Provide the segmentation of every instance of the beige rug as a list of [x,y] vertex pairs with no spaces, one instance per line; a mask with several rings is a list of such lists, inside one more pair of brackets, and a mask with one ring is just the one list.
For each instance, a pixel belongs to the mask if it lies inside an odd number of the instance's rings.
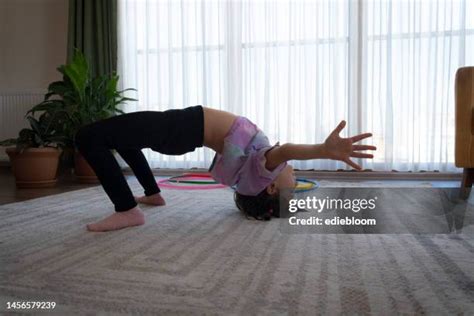
[[[244,219],[234,206],[229,189],[191,192],[164,190],[167,205],[163,207],[143,207],[148,222],[143,226],[109,233],[89,233],[85,231],[86,223],[102,218],[114,209],[100,186],[7,205],[0,206],[0,313],[6,313],[6,301],[54,301],[57,305],[54,311],[62,315],[176,314],[237,315],[260,314],[264,315],[287,314],[313,315],[318,314],[439,314],[474,314],[474,239],[472,235],[351,235],[281,234],[279,220],[260,222]],[[143,191],[134,180],[129,183],[136,194]]]

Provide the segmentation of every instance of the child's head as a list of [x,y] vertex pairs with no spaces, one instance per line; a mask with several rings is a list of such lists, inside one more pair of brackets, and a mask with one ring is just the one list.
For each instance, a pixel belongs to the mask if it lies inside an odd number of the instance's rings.
[[[282,189],[287,189],[290,191],[296,187],[296,181],[293,169],[291,165],[287,165],[281,172],[276,179],[256,196],[245,195],[235,192],[234,197],[235,202],[238,208],[248,216],[251,216],[259,220],[270,220],[272,216],[279,217],[280,207],[280,194]],[[292,197],[286,197],[289,199]]]

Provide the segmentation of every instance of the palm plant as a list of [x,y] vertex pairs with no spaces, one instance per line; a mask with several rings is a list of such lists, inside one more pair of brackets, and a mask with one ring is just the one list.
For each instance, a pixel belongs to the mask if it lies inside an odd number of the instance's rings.
[[116,115],[118,113],[123,114],[124,112],[118,106],[127,101],[136,101],[136,99],[128,98],[123,96],[123,92],[136,89],[126,89],[118,92],[117,88],[119,77],[115,74],[92,77],[88,63],[84,55],[77,50],[72,60],[69,64],[58,66],[58,70],[63,76],[63,80],[54,82],[49,85],[44,101],[32,108],[28,113],[34,113],[38,111],[51,111],[58,114],[57,117],[60,122],[61,129],[60,133],[65,137],[65,147],[74,147],[74,137],[77,131],[84,125]]
[[[56,184],[56,173],[58,165],[58,156],[60,152],[65,166],[71,166],[75,155],[74,140],[77,131],[84,125],[116,115],[125,113],[118,106],[127,101],[136,101],[135,99],[124,97],[123,93],[131,89],[117,91],[119,77],[115,74],[92,77],[87,60],[81,52],[77,51],[69,64],[58,66],[58,70],[63,76],[63,80],[51,83],[43,101],[27,112],[25,116],[31,127],[20,130],[18,138],[11,138],[0,142],[0,146],[7,146],[16,145],[15,149],[7,149],[19,187],[50,186]],[[42,154],[48,152],[48,159],[38,159],[38,154]],[[47,147],[59,148],[55,150],[45,148],[28,150],[24,154],[24,149]],[[89,176],[80,174],[85,180],[92,181]],[[75,171],[78,178],[80,173],[76,164]],[[38,119],[34,116],[39,112]]]

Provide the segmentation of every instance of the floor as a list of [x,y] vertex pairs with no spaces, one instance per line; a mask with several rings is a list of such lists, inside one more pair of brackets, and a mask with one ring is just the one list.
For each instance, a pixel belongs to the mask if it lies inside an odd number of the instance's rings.
[[[114,208],[99,185],[75,191],[79,186],[66,179],[57,188],[72,190],[49,196],[0,206],[0,315],[27,312],[6,310],[7,302],[54,302],[57,306],[51,313],[65,315],[297,315],[474,315],[474,205],[469,210],[450,203],[437,203],[438,196],[417,194],[412,190],[394,190],[389,182],[369,181],[370,195],[385,199],[377,214],[380,229],[391,229],[386,233],[354,233],[350,227],[341,227],[337,233],[312,231],[302,227],[291,229],[282,218],[265,222],[246,220],[233,203],[231,189],[205,190],[201,192],[164,189],[167,202],[165,206],[142,206],[147,220],[145,225],[107,233],[88,233],[84,225],[107,216]],[[438,190],[426,189],[427,181],[405,182],[396,184],[423,186],[425,194]],[[340,185],[343,181],[320,179],[320,185],[326,190],[329,185]],[[141,193],[142,189],[136,179],[130,179],[129,184],[133,193]],[[449,233],[421,233],[432,227],[450,228]],[[11,195],[27,199],[27,195],[8,188]],[[360,186],[365,182],[352,180],[345,186]],[[311,212],[302,212],[302,216],[311,216]],[[341,213],[326,213],[332,217]],[[405,229],[415,233],[401,233]]]
[[[66,192],[96,186],[92,184],[81,184],[76,181],[73,174],[69,172],[62,173],[58,178],[58,182],[56,186],[51,188],[33,189],[17,189],[15,185],[15,180],[10,168],[8,167],[0,167],[0,205],[27,200],[40,197],[58,194]],[[134,176],[128,175],[125,177],[128,179]]]
[[[81,189],[96,186],[93,184],[81,184],[76,181],[72,172],[63,172],[58,178],[58,182],[56,186],[51,188],[33,189],[17,189],[15,186],[15,180],[10,168],[5,166],[0,166],[0,205],[32,199]],[[432,180],[428,181],[410,180],[383,180],[384,183],[400,186],[410,186],[408,187],[429,183],[434,187],[438,187],[455,188],[460,186],[460,181],[452,180]],[[359,180],[356,182],[361,183],[372,184],[376,182],[380,182],[380,180]],[[355,183],[355,180],[341,180],[333,179],[339,182]],[[127,180],[135,178],[132,174],[125,174]],[[329,182],[332,180],[323,180]]]

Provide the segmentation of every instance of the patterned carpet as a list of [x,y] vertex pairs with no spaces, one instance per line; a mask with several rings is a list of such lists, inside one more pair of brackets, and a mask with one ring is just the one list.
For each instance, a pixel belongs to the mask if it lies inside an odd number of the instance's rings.
[[[112,211],[112,206],[100,186],[77,191],[0,206],[0,313],[6,313],[6,301],[56,301],[54,312],[61,315],[108,314],[204,314],[208,315],[343,314],[474,314],[474,236],[469,234],[451,235],[366,235],[282,234],[278,219],[263,223],[244,219],[233,205],[232,193],[229,189],[194,192],[164,190],[168,204],[163,207],[143,207],[148,222],[143,226],[109,233],[89,233],[85,231],[85,224],[99,219]],[[130,184],[135,193],[142,194],[142,189],[131,179]]]

